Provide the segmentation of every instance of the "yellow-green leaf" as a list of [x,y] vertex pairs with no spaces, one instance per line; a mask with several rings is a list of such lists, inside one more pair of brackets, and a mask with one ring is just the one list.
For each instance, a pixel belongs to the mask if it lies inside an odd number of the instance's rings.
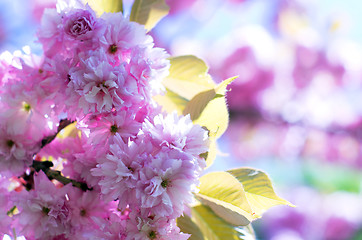
[[243,186],[249,203],[252,209],[257,215],[261,215],[264,212],[271,207],[278,205],[285,205],[294,206],[294,205],[283,199],[277,196],[274,190],[271,182],[268,176],[263,172],[259,170],[251,168],[240,168],[227,171],[227,172],[234,176]]
[[200,179],[199,193],[195,194],[196,198],[209,207],[220,217],[229,223],[235,225],[240,226],[240,225],[244,226],[248,224],[258,216],[253,213],[246,196],[242,184],[238,180],[229,173],[225,172],[215,172],[204,175]]
[[75,138],[78,137],[80,138],[81,134],[81,132],[80,130],[76,128],[76,122],[73,122],[63,129],[57,134],[57,138],[63,139],[69,137]]
[[183,115],[189,114],[194,123],[206,127],[210,132],[210,136],[217,138],[223,134],[227,128],[229,119],[228,111],[225,98],[225,94],[227,85],[231,83],[237,77],[233,77],[223,81],[213,89],[202,92],[193,97],[187,104],[183,111]]
[[214,137],[216,139],[224,133],[228,125],[229,117],[225,97],[226,88],[236,77],[229,78],[217,85],[213,81],[211,77],[208,73],[208,66],[200,59],[194,56],[189,55],[172,58],[169,59],[171,64],[168,77],[165,78],[162,83],[166,88],[166,94],[162,96],[156,96],[155,99],[167,112],[172,112],[177,109],[178,114],[188,115],[189,114],[194,123],[206,127],[209,131],[210,137]]
[[145,25],[145,27],[148,31],[152,29],[157,23],[159,21],[165,16],[167,15],[169,11],[169,7],[165,2],[165,0],[135,0],[132,7],[130,17],[130,21],[132,21]]
[[196,57],[191,55],[182,56],[170,58],[170,65],[169,76],[164,79],[163,84],[166,88],[184,98],[190,100],[197,94],[204,91],[212,89],[216,86],[211,77],[208,73],[208,66],[200,59]]
[[[209,135],[212,137],[219,138],[226,130],[228,126],[229,120],[229,115],[227,105],[224,97],[218,97],[209,102],[203,110],[197,119],[193,120],[194,124],[198,124],[205,127],[209,130]],[[196,107],[195,102],[189,103],[187,103],[191,105]],[[184,110],[183,113],[185,114],[188,112]],[[190,107],[187,109],[194,108],[195,107]],[[187,105],[185,108],[186,109]]]
[[163,110],[170,113],[176,110],[179,115],[182,115],[183,110],[187,104],[188,102],[188,100],[167,89],[166,88],[166,93],[163,95],[158,95],[153,97],[154,100],[161,106],[162,106]]
[[216,95],[215,89],[211,89],[200,93],[195,96],[188,102],[183,111],[184,115],[190,114],[190,117],[193,121],[199,118],[201,114],[204,110],[207,105]]
[[180,229],[180,231],[184,233],[191,234],[191,237],[187,239],[190,240],[204,240],[203,234],[202,233],[200,229],[193,221],[189,216],[184,214],[184,215],[178,218],[177,219],[177,225]]
[[235,226],[228,223],[219,217],[208,207],[204,205],[197,205],[191,209],[192,213],[192,219],[198,226],[203,234],[205,239],[210,240],[254,240],[255,236],[252,229],[250,225],[245,227]]
[[102,15],[105,12],[113,12],[111,13],[119,12],[123,12],[123,1],[121,0],[85,0],[85,2],[89,4],[93,10],[97,13],[98,16]]
[[19,213],[19,211],[16,206],[13,206],[8,212],[7,210],[7,215],[10,217],[12,217],[17,214]]
[[200,156],[204,158],[206,162],[206,168],[211,166],[213,163],[216,157],[217,153],[217,143],[215,138],[211,137],[210,139],[209,137],[209,143],[210,141],[209,147],[209,151],[200,155]]
[[219,84],[218,85],[215,89],[216,93],[218,94],[225,95],[226,89],[227,86],[234,80],[239,76],[235,76],[230,78],[229,78],[223,81]]
[[182,56],[178,57],[170,58],[170,68],[168,77],[165,78],[162,83],[166,88],[166,93],[163,95],[159,95],[154,97],[157,103],[161,105],[165,111],[170,113],[176,110],[180,116],[185,108],[188,102],[197,94],[205,90],[209,89],[213,89],[216,85],[211,78],[207,73],[208,69],[207,65],[200,59],[194,56],[188,55],[190,56]]

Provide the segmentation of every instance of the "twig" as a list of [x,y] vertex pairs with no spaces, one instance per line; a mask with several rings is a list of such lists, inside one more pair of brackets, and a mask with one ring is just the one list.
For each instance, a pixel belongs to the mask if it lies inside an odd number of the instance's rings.
[[54,134],[46,137],[42,139],[41,144],[41,148],[45,147],[48,144],[54,140],[59,132],[63,129],[69,125],[75,121],[72,121],[67,119],[63,119],[61,120],[60,121],[57,130],[58,131]]
[[54,179],[60,182],[65,185],[69,184],[70,183],[75,187],[76,187],[84,191],[91,190],[93,190],[93,188],[89,188],[86,183],[80,182],[77,181],[63,176],[60,171],[50,169],[53,165],[53,163],[49,161],[35,161],[34,159],[32,167],[34,168],[37,173],[41,170],[45,173],[50,180]]

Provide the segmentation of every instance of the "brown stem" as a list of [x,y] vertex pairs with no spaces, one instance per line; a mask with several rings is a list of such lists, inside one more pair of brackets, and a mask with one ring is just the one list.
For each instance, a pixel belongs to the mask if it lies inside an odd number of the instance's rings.
[[60,182],[65,185],[69,184],[70,183],[75,187],[79,188],[84,191],[91,190],[93,188],[89,188],[86,183],[80,182],[77,181],[63,176],[60,171],[50,169],[53,165],[53,163],[49,161],[35,161],[34,159],[32,166],[35,170],[35,171],[39,172],[41,170],[45,173],[50,180],[54,179]]
[[49,179],[55,179],[65,185],[69,184],[70,183],[75,187],[76,187],[84,191],[91,190],[93,189],[91,188],[89,188],[86,183],[80,182],[77,181],[63,176],[60,171],[49,169],[45,172]]
[[[70,183],[75,187],[77,187],[84,191],[91,190],[93,188],[89,188],[86,183],[80,182],[77,181],[63,176],[60,171],[50,169],[50,167],[53,167],[53,163],[50,161],[39,161],[33,160],[33,163],[31,167],[37,172],[41,171],[40,170],[44,172],[50,180],[54,179],[60,182],[65,185]],[[73,121],[66,119],[62,119],[59,123],[56,133],[53,134],[42,139],[41,144],[41,148],[45,147],[48,144],[52,142],[60,131],[75,121]]]
[[63,129],[69,125],[75,121],[72,121],[67,119],[63,119],[61,120],[60,121],[57,130],[57,132],[52,135],[46,137],[42,139],[41,144],[41,148],[45,147],[48,144],[54,140],[59,132]]

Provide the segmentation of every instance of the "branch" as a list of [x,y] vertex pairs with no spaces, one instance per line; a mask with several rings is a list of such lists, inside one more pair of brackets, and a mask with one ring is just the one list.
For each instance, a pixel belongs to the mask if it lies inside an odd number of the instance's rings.
[[80,182],[77,181],[63,176],[60,171],[50,169],[53,165],[53,163],[49,161],[35,161],[34,159],[32,166],[35,170],[37,173],[41,170],[45,173],[50,180],[54,179],[60,182],[65,185],[72,183],[73,186],[78,188],[84,191],[91,190],[93,190],[93,188],[89,188],[86,183]]
[[[40,170],[44,172],[50,180],[54,179],[60,182],[65,185],[69,184],[70,183],[75,187],[79,188],[84,191],[91,190],[93,188],[89,188],[86,183],[80,182],[77,181],[63,176],[60,171],[49,169],[54,166],[52,162],[50,161],[39,161],[33,160],[33,163],[31,167],[37,172],[41,171]],[[42,139],[41,144],[41,148],[45,147],[48,144],[52,142],[60,131],[75,121],[73,121],[66,119],[62,119],[59,123],[56,133],[53,134]]]
[[60,121],[57,130],[57,132],[52,135],[46,137],[42,139],[41,144],[41,148],[45,147],[48,144],[54,140],[59,132],[63,129],[69,125],[75,121],[72,121],[67,119],[63,119],[61,120]]
[[86,183],[75,181],[77,180],[70,179],[63,176],[60,171],[52,170],[53,169],[49,169],[45,172],[49,179],[55,179],[65,185],[72,183],[73,186],[78,188],[84,191],[91,190],[93,189],[91,188],[89,188]]

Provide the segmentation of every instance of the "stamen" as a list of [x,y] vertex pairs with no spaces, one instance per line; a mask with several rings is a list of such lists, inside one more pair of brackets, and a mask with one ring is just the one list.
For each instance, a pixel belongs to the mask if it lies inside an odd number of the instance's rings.
[[85,209],[81,209],[80,212],[80,216],[84,217],[86,214],[86,210]]
[[151,239],[155,239],[157,237],[156,232],[152,230],[153,231],[149,232],[148,236],[150,240]]
[[9,148],[13,148],[11,147],[16,143],[12,140],[7,140],[6,143]]
[[170,183],[169,180],[166,179],[161,182],[161,186],[164,188],[168,187]]
[[116,125],[112,125],[110,128],[110,132],[113,134],[117,133],[118,131],[118,126]]
[[116,44],[113,44],[109,46],[109,49],[108,49],[111,54],[115,54],[117,52],[118,48]]
[[50,209],[46,207],[44,207],[43,206],[42,211],[45,215],[49,215],[48,214],[50,211]]
[[30,104],[29,104],[25,102],[23,102],[23,109],[27,112],[28,112],[32,109],[31,108]]

